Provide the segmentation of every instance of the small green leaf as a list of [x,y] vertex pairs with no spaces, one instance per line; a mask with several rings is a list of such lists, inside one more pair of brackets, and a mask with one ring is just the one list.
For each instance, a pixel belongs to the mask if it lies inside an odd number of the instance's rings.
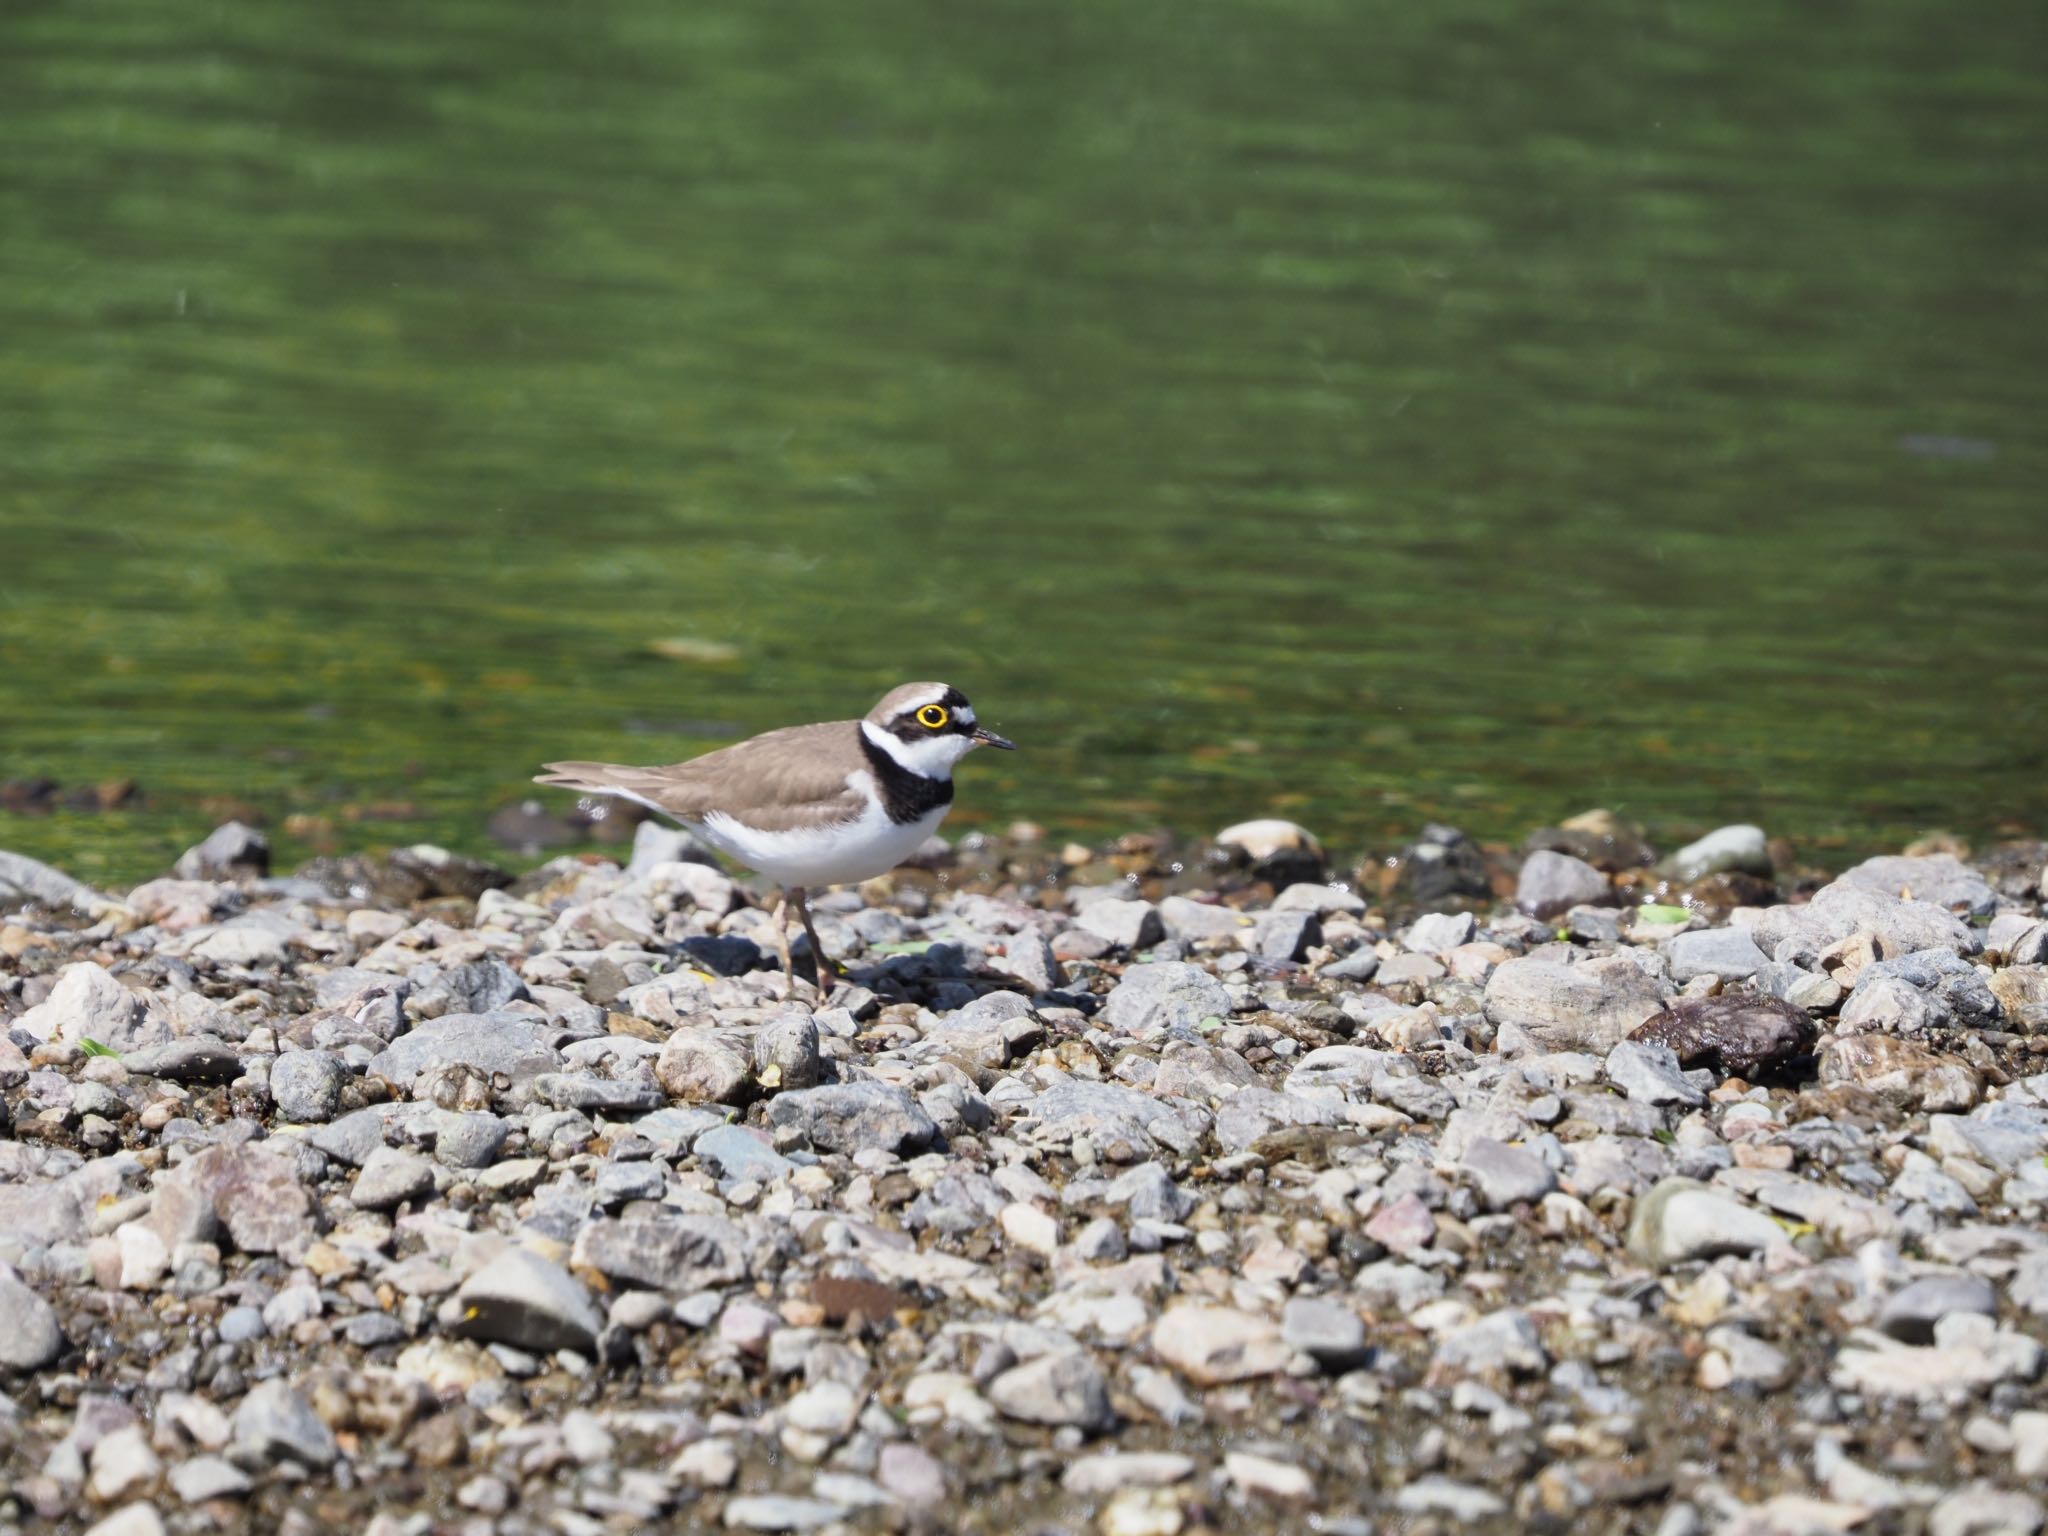
[[82,1052],[89,1057],[104,1057],[118,1059],[118,1053],[104,1044],[88,1037],[79,1042]]
[[872,952],[883,955],[920,954],[930,950],[933,941],[904,941],[877,944],[870,946]]
[[1665,925],[1686,922],[1691,915],[1688,909],[1678,906],[1658,904],[1646,904],[1638,909],[1637,915],[1639,920],[1645,923]]

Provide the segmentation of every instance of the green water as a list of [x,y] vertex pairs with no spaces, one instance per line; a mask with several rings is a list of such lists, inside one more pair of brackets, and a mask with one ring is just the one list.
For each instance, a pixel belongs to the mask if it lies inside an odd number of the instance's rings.
[[[619,0],[589,6],[12,0],[0,26],[0,776],[139,780],[146,809],[0,819],[0,842],[100,879],[146,875],[229,804],[330,818],[348,848],[424,837],[485,851],[484,822],[547,756],[669,761],[769,725],[858,713],[894,680],[946,677],[1026,750],[967,766],[955,827],[1027,816],[1084,836],[1281,812],[1356,850],[1441,817],[1498,836],[1605,803],[1674,836],[1740,817],[1845,857],[1939,825],[1974,835],[2048,826],[2048,315],[2048,12],[2039,7],[1450,4]],[[651,647],[677,636],[731,649],[730,661],[672,660]]]

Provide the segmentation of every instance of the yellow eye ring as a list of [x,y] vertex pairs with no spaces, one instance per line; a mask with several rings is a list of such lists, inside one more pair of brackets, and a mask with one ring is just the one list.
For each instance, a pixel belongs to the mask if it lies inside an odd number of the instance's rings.
[[919,709],[916,719],[927,728],[935,731],[945,728],[950,720],[949,711],[941,705],[931,704]]

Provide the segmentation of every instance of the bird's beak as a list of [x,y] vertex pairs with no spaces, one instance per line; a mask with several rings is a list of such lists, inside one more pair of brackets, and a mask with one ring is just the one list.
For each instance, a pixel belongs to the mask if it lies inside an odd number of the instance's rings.
[[1009,740],[982,727],[976,727],[971,738],[976,744],[992,746],[1004,750],[1015,750],[1015,744]]

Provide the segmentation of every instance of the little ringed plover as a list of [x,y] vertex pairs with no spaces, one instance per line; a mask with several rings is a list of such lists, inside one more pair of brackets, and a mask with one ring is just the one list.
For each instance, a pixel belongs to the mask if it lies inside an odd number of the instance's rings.
[[[806,901],[807,889],[872,879],[901,863],[934,833],[952,805],[952,768],[969,752],[984,745],[1012,751],[1015,744],[977,724],[973,706],[957,689],[940,682],[913,682],[894,688],[861,719],[779,728],[677,765],[639,767],[591,762],[552,762],[535,782],[634,801],[680,823],[719,851],[776,882],[800,915],[815,960],[821,994],[838,978],[816,935]],[[779,903],[772,923],[789,985],[794,977]]]

